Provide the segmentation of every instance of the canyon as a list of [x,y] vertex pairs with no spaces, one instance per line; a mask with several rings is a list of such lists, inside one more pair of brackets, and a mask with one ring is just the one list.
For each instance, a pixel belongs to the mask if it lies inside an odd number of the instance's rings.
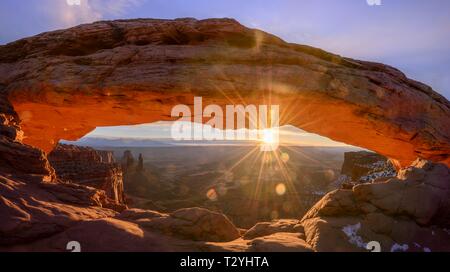
[[55,148],[52,152],[48,154],[48,161],[55,171],[59,179],[72,183],[80,184],[104,190],[107,196],[116,204],[125,204],[125,198],[123,184],[122,170],[119,165],[115,162],[112,152],[95,150],[87,147],[81,147],[59,144]]
[[[319,200],[330,190],[340,188],[339,184],[334,185],[334,178],[339,175],[343,156],[341,148],[281,147],[273,154],[260,151],[256,143],[252,146],[206,146],[156,147],[112,148],[116,158],[128,162],[123,174],[125,192],[130,207],[155,210],[159,212],[172,212],[182,208],[199,207],[225,214],[238,228],[247,229],[262,221],[267,221],[280,218],[300,218]],[[281,164],[277,163],[276,156],[283,157],[285,161]],[[284,189],[277,192],[276,187]]]
[[[145,19],[106,21],[45,33],[0,46],[0,251],[64,251],[68,241],[80,241],[83,251],[364,251],[368,241],[379,241],[383,251],[450,251],[450,102],[426,85],[408,78],[397,69],[381,64],[350,59],[307,46],[288,43],[263,31],[246,28],[233,19],[215,19],[199,20],[185,18],[173,20]],[[201,208],[188,208],[166,213],[125,207],[103,189],[61,180],[47,157],[61,139],[77,140],[98,126],[148,123],[163,120],[174,120],[170,116],[171,108],[178,104],[190,104],[194,96],[202,96],[205,103],[220,105],[246,103],[280,105],[280,123],[293,125],[338,141],[369,149],[389,158],[397,172],[395,176],[330,192],[321,199],[301,218],[291,220],[283,219],[259,223],[247,230],[240,230],[223,214]]]

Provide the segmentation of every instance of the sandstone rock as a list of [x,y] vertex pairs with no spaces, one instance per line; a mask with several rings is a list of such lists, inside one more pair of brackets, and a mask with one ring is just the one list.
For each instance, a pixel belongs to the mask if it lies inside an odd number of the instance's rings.
[[23,138],[23,133],[19,125],[19,118],[9,101],[6,94],[3,90],[3,86],[0,85],[0,174],[12,174],[17,177],[23,176],[34,177],[28,181],[33,180],[37,182],[46,181],[44,182],[49,182],[53,181],[55,177],[53,168],[49,164],[45,154],[39,149],[24,145],[21,142]]
[[250,229],[244,233],[243,238],[249,240],[259,237],[261,237],[269,235],[280,232],[291,233],[297,233],[301,237],[303,234],[303,227],[300,225],[298,220],[290,220],[286,219],[284,220],[277,220],[270,222],[262,222],[258,223]]
[[449,191],[450,170],[444,165],[417,160],[411,167],[400,171],[397,177],[384,182],[377,182],[370,184],[363,184],[355,186],[352,191],[348,190],[338,190],[330,193],[326,196],[309,211],[301,221],[305,231],[306,241],[317,251],[366,251],[367,242],[376,241],[380,243],[383,251],[450,251],[450,234],[447,230],[450,225],[449,207],[450,189]]
[[248,251],[249,247],[249,244],[248,240],[245,240],[241,238],[239,238],[232,241],[226,242],[207,242],[199,246],[200,250],[200,251],[207,252],[244,252]]
[[344,227],[357,225],[360,222],[358,218],[347,216],[345,217],[318,217],[302,220],[302,225],[304,226],[306,241],[315,251],[322,252],[351,252],[366,251],[358,244],[352,240],[359,240],[352,237],[348,237],[343,230]]
[[347,214],[349,215],[357,213],[359,210],[354,196],[351,190],[336,190],[331,192],[326,195],[315,205],[309,210],[303,218],[303,220],[320,216],[333,216],[343,214]]
[[[429,225],[436,222],[432,220],[446,221],[450,216],[450,212],[447,203],[450,196],[450,186],[448,182],[450,179],[450,173],[449,169],[442,165],[435,165],[418,160],[413,166],[400,172],[397,179],[394,178],[384,183],[368,184],[359,185],[354,187],[354,193],[356,197],[362,200],[367,201],[388,214],[399,215],[403,214],[412,217],[419,225]],[[439,183],[441,187],[434,186]]]
[[44,153],[39,149],[24,145],[19,142],[15,142],[5,137],[0,136],[0,173],[13,174],[16,176],[27,175],[32,175],[39,176],[38,181],[44,181],[49,182],[53,181],[55,177],[54,170],[50,165]]
[[396,176],[397,172],[392,162],[385,157],[372,152],[362,151],[358,151],[354,152],[344,152],[344,162],[341,169],[341,174],[332,182],[328,186],[328,190],[343,189],[351,190],[356,185],[364,183],[379,182],[384,181]]
[[138,209],[128,209],[126,210],[125,210],[116,217],[127,221],[136,221],[142,219],[151,219],[164,216],[166,215],[155,211]]
[[205,104],[227,105],[231,99],[252,104],[264,104],[263,97],[270,92],[272,103],[280,105],[282,112],[294,112],[293,116],[281,115],[281,124],[289,123],[309,131],[343,142],[367,148],[397,161],[397,166],[408,166],[418,157],[449,164],[450,149],[449,134],[450,105],[446,99],[425,85],[410,79],[394,68],[380,64],[344,58],[312,47],[287,43],[276,37],[261,31],[247,28],[230,19],[212,19],[202,20],[188,19],[166,20],[139,19],[134,20],[104,21],[42,34],[0,46],[0,85],[9,97],[21,119],[21,126],[27,137],[24,141],[49,152],[60,139],[78,139],[97,126],[135,124],[169,119],[172,106],[178,104],[192,104],[193,95],[203,96]]
[[201,251],[214,252],[312,252],[313,250],[309,244],[305,242],[304,238],[298,233],[277,232],[266,236],[256,238],[252,240],[245,240],[241,238],[228,242],[208,242],[197,246]]
[[80,243],[82,252],[152,252],[175,251],[185,251],[189,247],[196,251],[194,243],[173,239],[156,233],[147,232],[134,223],[108,218],[103,218],[80,222],[67,230],[54,236],[25,245],[18,245],[7,249],[10,251],[39,251],[62,252],[68,252],[66,246],[69,241],[76,241]]
[[277,233],[262,237],[257,238],[251,241],[249,251],[252,252],[313,252],[313,250],[309,244],[305,242],[303,238],[297,233],[293,233],[277,232]]
[[130,150],[126,150],[123,155],[121,159],[121,162],[122,168],[124,172],[128,172],[133,165],[135,161],[132,153]]
[[356,183],[362,183],[371,182],[377,179],[382,178],[392,177],[396,175],[396,172],[393,166],[388,159],[382,156],[372,152],[362,151],[356,152],[346,152],[344,155],[344,162],[341,170],[341,174],[349,177],[351,182]]
[[123,184],[122,171],[119,165],[115,163],[112,152],[104,151],[98,151],[91,148],[59,144],[47,157],[51,165],[55,170],[58,178],[68,182],[80,184],[100,189],[105,191],[107,196],[117,204],[125,204],[125,198]]
[[4,87],[0,85],[0,138],[5,137],[10,140],[14,141],[18,141],[20,142],[23,138],[23,133],[20,129],[19,122],[19,118],[17,114],[14,110],[7,97],[7,94],[3,90]]
[[0,247],[13,245],[23,243],[27,243],[54,235],[65,230],[79,221],[109,217],[116,215],[114,211],[107,209],[101,209],[101,199],[96,199],[98,191],[80,186],[69,185],[49,183],[29,183],[10,179],[0,175]]
[[222,214],[213,212],[200,208],[186,208],[174,212],[169,215],[161,217],[157,217],[149,221],[140,222],[143,227],[160,231],[164,233],[192,240],[203,241],[220,241],[225,242],[237,239],[240,235],[238,229]]

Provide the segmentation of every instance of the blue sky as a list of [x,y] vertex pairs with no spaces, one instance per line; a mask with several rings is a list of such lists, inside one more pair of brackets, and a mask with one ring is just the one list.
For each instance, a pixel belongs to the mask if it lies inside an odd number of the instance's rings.
[[0,0],[0,45],[17,39],[43,32],[106,19],[131,18],[168,18],[191,17],[199,18],[226,17],[234,18],[249,27],[258,28],[276,35],[289,42],[312,45],[328,51],[349,57],[386,63],[400,69],[411,78],[424,82],[449,99],[450,95],[450,0],[381,0],[382,6],[369,6],[366,0],[217,0],[82,0],[80,5],[70,5],[66,2],[75,0]]
[[[89,134],[85,135],[84,140],[88,140],[92,138],[109,139],[120,139],[124,142],[131,140],[153,140],[172,139],[171,132],[173,122],[166,122],[162,121],[149,124],[145,124],[129,126],[103,127],[99,127]],[[279,143],[283,145],[323,146],[343,147],[347,145],[316,134],[309,133],[290,125],[280,127],[277,131]],[[194,126],[201,130],[204,128],[201,124],[193,124],[193,128]],[[251,140],[262,140],[262,136],[258,138],[245,138]],[[223,133],[223,130],[216,130],[219,132]],[[200,141],[200,145],[205,142]],[[243,130],[247,133],[248,133],[248,130]],[[66,142],[70,144],[74,142]],[[84,144],[84,141],[79,142]]]

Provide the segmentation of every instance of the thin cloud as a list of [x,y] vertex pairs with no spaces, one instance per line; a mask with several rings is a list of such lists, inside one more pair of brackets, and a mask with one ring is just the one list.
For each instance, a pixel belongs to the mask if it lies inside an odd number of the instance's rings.
[[37,8],[40,10],[60,27],[69,27],[85,23],[90,23],[99,20],[123,16],[132,9],[140,6],[145,0],[80,0],[80,4],[73,4],[73,1],[63,0],[45,0],[37,4]]
[[126,14],[130,10],[138,7],[143,4],[146,0],[85,0],[90,1],[90,5],[92,9],[96,11],[101,12],[104,17],[113,16],[122,16]]

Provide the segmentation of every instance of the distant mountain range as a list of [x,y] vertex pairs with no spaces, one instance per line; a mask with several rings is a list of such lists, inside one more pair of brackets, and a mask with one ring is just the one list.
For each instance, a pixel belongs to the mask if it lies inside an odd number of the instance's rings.
[[[212,141],[206,140],[187,140],[177,141],[170,138],[170,134],[158,132],[156,134],[155,131],[162,130],[165,126],[156,124],[149,124],[143,125],[112,128],[103,127],[89,134],[77,141],[61,141],[62,143],[86,146],[99,147],[105,146],[116,147],[159,147],[182,146],[215,146],[219,145],[248,146],[259,144],[258,140],[216,140]],[[295,146],[333,147],[352,147],[343,143],[337,142],[322,136],[315,134],[306,132],[294,126],[287,125],[279,128],[279,139],[280,145]],[[154,136],[152,137],[142,137],[146,135]],[[115,135],[115,130],[120,131]]]
[[170,139],[149,139],[127,138],[106,138],[88,137],[84,137],[77,141],[68,141],[62,140],[61,143],[68,144],[83,146],[102,147],[106,146],[111,147],[160,147],[183,146],[203,146],[226,145],[231,145],[236,146],[245,145],[243,146],[255,145],[258,143],[254,141],[236,141],[238,140],[229,141],[225,140],[221,141],[193,140],[189,140],[177,141]]

